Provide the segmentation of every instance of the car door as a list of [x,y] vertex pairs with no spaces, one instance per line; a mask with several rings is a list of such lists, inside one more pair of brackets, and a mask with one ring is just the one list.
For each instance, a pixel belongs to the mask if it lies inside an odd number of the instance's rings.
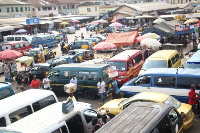
[[88,110],[84,110],[82,113],[82,117],[84,118],[83,122],[84,120],[83,125],[84,123],[84,129],[85,133],[91,133],[93,129],[92,120],[93,118],[97,118],[97,112],[95,110],[91,109],[86,109]]

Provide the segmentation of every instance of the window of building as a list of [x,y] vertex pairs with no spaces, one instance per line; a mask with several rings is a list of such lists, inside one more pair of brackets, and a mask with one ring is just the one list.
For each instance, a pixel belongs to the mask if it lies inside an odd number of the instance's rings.
[[14,7],[11,7],[11,12],[14,12]]
[[59,6],[59,9],[61,9],[61,6]]
[[66,5],[65,6],[64,4],[63,9],[66,9]]
[[45,11],[47,10],[47,7],[42,7],[42,10]]
[[56,10],[56,7],[54,7],[54,10]]
[[35,11],[35,8],[32,8],[32,11]]
[[73,9],[76,7],[73,5],[70,7]]
[[52,7],[48,7],[48,10],[52,10]]
[[25,11],[27,11],[27,7],[25,7]]
[[30,7],[28,7],[28,11],[30,11]]
[[173,0],[173,4],[175,4],[175,0]]
[[0,11],[1,13],[1,9],[0,7]]
[[31,107],[30,106],[26,106],[26,107],[20,109],[16,111],[9,114],[9,116],[11,123],[13,123],[29,115],[33,113]]
[[18,12],[19,12],[19,11],[18,7],[15,7],[15,11]]
[[35,112],[41,109],[50,105],[54,103],[56,103],[56,101],[54,97],[55,96],[50,95],[52,96],[45,97],[47,98],[42,99],[39,101],[32,104],[33,108],[33,109]]
[[20,12],[23,12],[23,7],[20,7]]
[[155,76],[154,81],[156,86],[161,87],[175,87],[175,77],[169,76]]
[[97,7],[95,7],[95,11],[97,11]]
[[91,12],[91,8],[87,8],[87,12]]
[[183,4],[183,0],[181,0],[181,4]]
[[7,8],[7,12],[9,13],[10,12],[10,8]]
[[178,3],[180,3],[180,0],[178,0]]
[[38,11],[41,11],[41,8],[39,6]]

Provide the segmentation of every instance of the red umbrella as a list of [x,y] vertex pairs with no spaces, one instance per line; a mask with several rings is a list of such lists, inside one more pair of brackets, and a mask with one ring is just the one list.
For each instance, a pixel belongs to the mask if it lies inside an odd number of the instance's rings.
[[93,21],[89,24],[92,25],[96,25],[100,23],[99,21]]
[[147,36],[143,36],[145,35],[141,36],[140,36],[136,38],[136,42],[140,42],[144,39],[149,37]]
[[109,50],[117,48],[118,47],[114,44],[109,42],[102,42],[100,43],[99,43],[92,48],[95,50]]
[[118,20],[114,19],[110,22],[114,23],[117,22],[117,21]]
[[106,20],[98,20],[98,22],[102,24],[107,23],[109,22]]
[[116,22],[109,25],[111,27],[120,27],[124,26],[120,23]]
[[23,56],[23,54],[17,51],[13,50],[4,50],[6,51],[1,51],[0,54],[0,60],[14,59],[19,57]]
[[81,21],[77,20],[73,20],[72,23],[79,23]]

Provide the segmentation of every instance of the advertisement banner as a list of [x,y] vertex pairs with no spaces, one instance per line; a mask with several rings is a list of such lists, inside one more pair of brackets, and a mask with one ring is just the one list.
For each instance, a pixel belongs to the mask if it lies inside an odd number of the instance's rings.
[[176,25],[175,28],[175,33],[176,35],[185,34],[190,32],[190,26],[188,25]]
[[29,18],[31,19],[26,19],[26,23],[27,25],[34,24],[39,24],[40,23],[40,19],[38,18]]

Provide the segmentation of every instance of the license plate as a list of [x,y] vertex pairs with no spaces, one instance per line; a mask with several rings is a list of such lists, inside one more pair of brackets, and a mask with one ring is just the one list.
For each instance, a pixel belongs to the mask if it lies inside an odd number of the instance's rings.
[[109,88],[113,87],[111,86],[113,85],[109,84]]

